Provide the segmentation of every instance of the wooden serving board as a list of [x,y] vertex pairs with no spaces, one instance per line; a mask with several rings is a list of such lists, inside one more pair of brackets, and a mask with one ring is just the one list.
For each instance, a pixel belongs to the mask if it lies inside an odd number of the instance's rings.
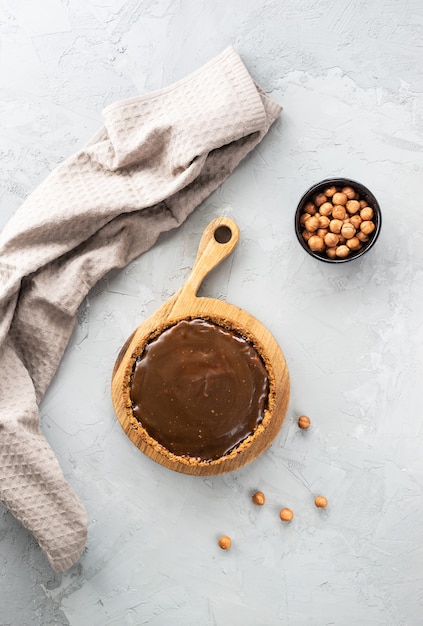
[[[134,331],[122,347],[115,364],[112,377],[112,398],[117,417],[123,429],[132,442],[149,457],[167,468],[187,474],[200,475],[213,475],[235,470],[256,458],[266,450],[280,429],[287,410],[289,399],[289,377],[287,365],[281,349],[272,335],[258,320],[243,309],[217,299],[197,296],[198,289],[206,276],[233,251],[239,240],[239,228],[230,218],[222,217],[214,220],[206,227],[199,245],[197,257],[189,277],[179,291],[166,302],[149,318]],[[269,405],[262,423],[257,428],[253,436],[236,450],[219,459],[211,461],[200,461],[171,454],[151,438],[132,414],[130,394],[130,380],[135,360],[142,352],[147,342],[180,320],[194,318],[206,319],[239,332],[251,341],[262,357],[268,371],[270,382]]]

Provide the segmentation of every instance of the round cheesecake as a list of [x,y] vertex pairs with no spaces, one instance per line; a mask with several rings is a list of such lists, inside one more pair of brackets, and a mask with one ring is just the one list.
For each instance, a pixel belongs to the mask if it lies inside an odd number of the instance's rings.
[[150,445],[184,462],[195,463],[212,463],[229,455],[235,454],[252,440],[265,421],[271,397],[272,380],[263,356],[251,340],[245,334],[209,319],[181,319],[147,341],[134,361],[129,382],[129,394],[132,416],[141,429]]

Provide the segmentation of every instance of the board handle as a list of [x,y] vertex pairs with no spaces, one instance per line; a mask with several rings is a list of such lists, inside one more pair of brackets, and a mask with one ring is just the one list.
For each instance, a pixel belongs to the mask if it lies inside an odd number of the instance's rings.
[[205,229],[199,244],[197,256],[190,274],[187,280],[180,290],[178,299],[183,296],[195,297],[202,282],[207,275],[222,261],[229,256],[238,243],[239,237],[239,229],[236,223],[228,217],[220,217],[213,220]]

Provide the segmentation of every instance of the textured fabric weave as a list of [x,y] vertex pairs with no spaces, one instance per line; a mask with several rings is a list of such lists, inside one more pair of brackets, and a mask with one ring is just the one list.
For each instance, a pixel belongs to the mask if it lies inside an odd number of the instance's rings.
[[108,107],[103,113],[104,126],[86,146],[55,169],[28,198],[6,225],[0,236],[0,500],[35,537],[56,571],[64,571],[78,560],[86,543],[87,519],[84,508],[64,478],[60,466],[40,430],[38,405],[54,374],[71,335],[79,305],[92,286],[112,268],[121,268],[153,245],[160,233],[179,226],[195,207],[224,181],[245,155],[259,143],[281,110],[254,82],[236,52],[229,49],[183,80],[152,94],[132,98]]

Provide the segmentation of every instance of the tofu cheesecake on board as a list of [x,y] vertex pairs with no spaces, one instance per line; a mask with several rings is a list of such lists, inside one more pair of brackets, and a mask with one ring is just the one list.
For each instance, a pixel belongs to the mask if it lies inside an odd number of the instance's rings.
[[165,467],[187,474],[212,475],[235,470],[258,457],[271,443],[281,427],[289,401],[289,373],[283,353],[269,330],[254,317],[242,309],[218,299],[196,296],[204,277],[232,252],[239,240],[239,229],[231,219],[222,217],[214,220],[206,227],[200,242],[197,257],[190,275],[180,290],[133,332],[120,351],[112,375],[112,397],[116,414],[125,432],[134,444],[148,456]]

